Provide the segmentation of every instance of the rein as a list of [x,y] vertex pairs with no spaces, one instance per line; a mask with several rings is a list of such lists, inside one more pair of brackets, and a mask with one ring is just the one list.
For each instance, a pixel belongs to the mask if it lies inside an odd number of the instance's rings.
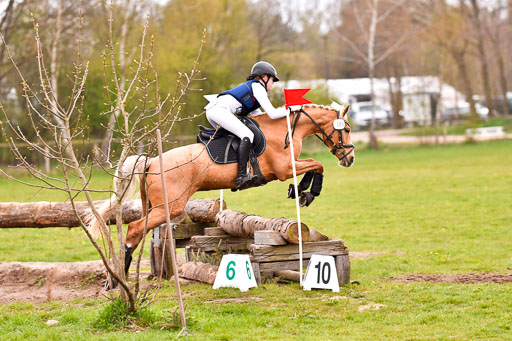
[[[325,138],[320,137],[317,133],[314,135],[329,147],[332,154],[336,155],[340,149],[343,153],[339,160],[345,159],[356,147],[352,144],[343,144],[342,139],[342,134],[344,129],[339,129],[333,128],[330,134],[327,134],[318,124],[306,111],[301,108],[296,116],[293,121],[292,132],[292,140],[296,129],[296,127],[302,113],[305,114],[320,131]],[[290,143],[289,134],[287,133],[285,137],[285,144],[284,149],[288,148]],[[333,141],[332,137],[335,131],[339,131],[337,143]],[[337,115],[337,119],[340,119],[340,111],[336,110]],[[330,142],[335,148],[330,148],[327,142]],[[346,123],[350,128],[350,124],[348,122],[344,122]],[[349,148],[351,149],[347,152],[345,150]],[[295,115],[295,111],[293,114]]]

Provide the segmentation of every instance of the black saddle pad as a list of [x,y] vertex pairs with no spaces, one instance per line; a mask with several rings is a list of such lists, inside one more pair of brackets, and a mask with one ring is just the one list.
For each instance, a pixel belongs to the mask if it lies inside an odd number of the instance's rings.
[[[224,164],[234,163],[238,161],[238,148],[241,140],[236,136],[225,130],[220,128],[215,134],[215,129],[210,129],[201,127],[201,131],[197,138],[197,142],[204,144],[211,158],[215,163]],[[260,156],[264,152],[266,145],[266,140],[258,125],[254,120],[247,117],[243,117],[239,119],[254,133],[253,150],[256,156]],[[210,139],[212,135],[214,139]]]

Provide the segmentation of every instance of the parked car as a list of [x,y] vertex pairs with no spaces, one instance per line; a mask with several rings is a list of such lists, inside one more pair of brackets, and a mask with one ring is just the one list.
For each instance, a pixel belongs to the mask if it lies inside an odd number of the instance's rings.
[[[369,127],[371,122],[372,114],[372,102],[356,102],[351,104],[349,115],[353,124],[360,128]],[[391,121],[391,116],[390,112],[385,110],[381,105],[375,103],[375,120],[376,126],[385,126],[390,125]]]
[[[467,120],[470,115],[470,105],[466,102],[462,102],[456,106],[450,107],[446,107],[441,110],[441,121],[453,122],[459,120]],[[482,120],[486,121],[488,118],[489,112],[488,108],[484,106],[479,103],[475,103],[476,110],[478,115]]]

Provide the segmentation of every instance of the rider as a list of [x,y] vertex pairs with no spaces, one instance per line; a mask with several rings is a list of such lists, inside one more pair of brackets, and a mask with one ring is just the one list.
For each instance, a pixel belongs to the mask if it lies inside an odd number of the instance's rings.
[[260,106],[268,116],[273,119],[285,117],[287,113],[285,109],[278,109],[274,108],[269,99],[268,94],[274,83],[279,81],[276,69],[269,63],[264,61],[260,61],[253,65],[251,72],[247,79],[247,81],[232,89],[223,92],[218,95],[217,101],[209,104],[206,108],[206,116],[208,120],[213,127],[219,126],[229,131],[239,137],[241,141],[239,148],[238,169],[236,180],[236,189],[243,189],[248,188],[253,178],[247,175],[247,164],[252,146],[254,136],[253,132],[238,119],[237,116],[246,116],[252,113],[259,112]]

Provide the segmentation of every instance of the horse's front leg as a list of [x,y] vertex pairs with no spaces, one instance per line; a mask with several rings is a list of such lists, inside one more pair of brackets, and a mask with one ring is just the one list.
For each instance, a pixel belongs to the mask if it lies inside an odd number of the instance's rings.
[[[308,159],[304,160],[298,160],[297,165],[301,166],[296,168],[297,170],[297,174],[300,174],[298,170],[302,171],[306,170],[303,177],[298,185],[298,189],[299,203],[302,207],[310,205],[316,196],[319,196],[321,192],[323,181],[323,165],[319,162],[312,159]],[[295,188],[293,184],[290,184],[288,192],[288,198],[295,199],[296,195],[295,192]],[[311,190],[309,193],[305,191],[311,186]],[[313,170],[307,170],[313,167]]]
[[[304,160],[296,160],[295,163],[296,172],[297,176],[308,172],[313,171],[317,173],[324,173],[324,168],[321,162],[317,161],[313,159],[306,159]],[[278,175],[279,180],[284,181],[293,177],[293,170],[290,163],[290,167],[287,167],[282,173]]]

